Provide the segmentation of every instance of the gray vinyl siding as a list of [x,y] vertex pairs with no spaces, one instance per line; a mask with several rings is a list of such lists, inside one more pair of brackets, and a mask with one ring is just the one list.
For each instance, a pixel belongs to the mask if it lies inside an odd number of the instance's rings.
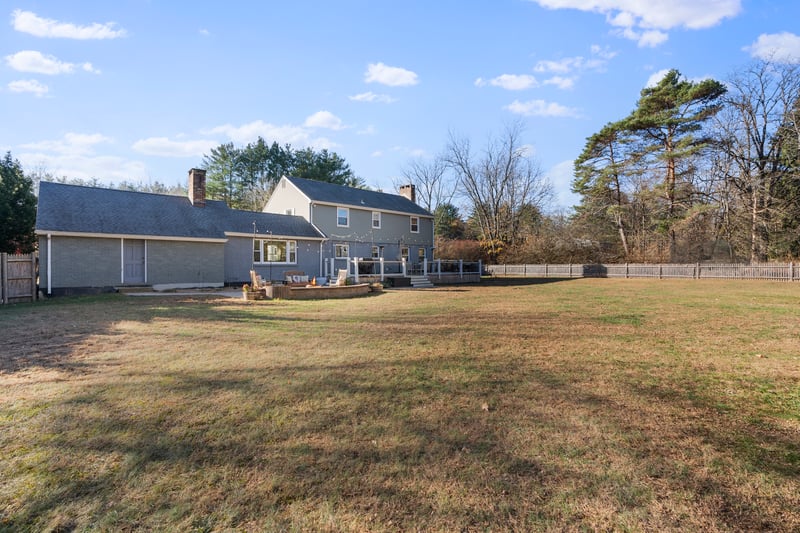
[[[319,241],[297,240],[297,264],[253,264],[253,238],[237,237],[229,237],[228,241],[225,246],[225,282],[232,285],[250,282],[250,270],[253,269],[265,279],[271,279],[276,281],[283,280],[287,270],[300,270],[311,276],[320,276],[320,257],[319,253],[320,247]],[[291,240],[281,238],[278,240]]]
[[281,180],[276,187],[263,210],[263,212],[285,215],[287,209],[294,209],[294,215],[303,217],[309,222],[309,199],[290,183],[285,180]]
[[[52,236],[51,241],[52,257],[50,261],[53,289],[111,287],[122,285],[121,238],[70,237]],[[223,273],[223,245],[219,243],[210,243],[146,240],[147,285],[168,284],[191,284],[222,283]],[[40,240],[40,288],[47,290],[47,239],[44,235]]]
[[[51,279],[53,288],[92,287],[107,287],[119,285],[121,280],[121,248],[120,239],[112,239],[52,236],[50,245],[52,254],[49,262],[52,266]],[[48,277],[47,238],[43,236],[40,240],[40,248],[43,252],[40,256],[40,287],[46,291]]]
[[223,283],[224,271],[224,244],[218,243],[148,240],[146,244],[147,256],[147,284],[151,285],[164,284],[218,284]]

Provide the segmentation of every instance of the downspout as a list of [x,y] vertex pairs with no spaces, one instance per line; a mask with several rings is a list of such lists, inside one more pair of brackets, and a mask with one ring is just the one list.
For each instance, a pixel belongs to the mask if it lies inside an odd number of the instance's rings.
[[47,235],[47,294],[50,295],[52,294],[52,290],[51,261],[51,238],[52,236],[49,232]]
[[120,279],[121,279],[120,283],[123,284],[125,283],[124,276],[124,238],[120,238],[121,244],[121,254],[120,259],[121,263],[120,264],[121,268],[120,275]]
[[146,285],[148,282],[148,242],[146,239],[144,242],[144,281]]

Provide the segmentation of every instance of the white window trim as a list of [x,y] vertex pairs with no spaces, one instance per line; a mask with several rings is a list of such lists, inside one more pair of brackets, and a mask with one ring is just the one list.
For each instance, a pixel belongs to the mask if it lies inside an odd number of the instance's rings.
[[[259,241],[259,249],[260,261],[255,261],[255,243],[251,250],[251,256],[253,260],[253,264],[264,265],[296,265],[298,250],[297,241],[293,240],[277,239],[254,239],[254,243]],[[266,242],[281,242],[286,244],[286,261],[269,261],[265,259],[268,257],[266,246]],[[294,261],[289,260],[292,253],[294,256]]]
[[[420,231],[420,217],[416,216],[411,216],[409,217],[410,227],[410,232],[413,233],[419,233]],[[414,221],[416,218],[416,230],[412,229],[414,228]]]
[[[336,211],[336,219],[337,227],[349,227],[350,213],[350,209],[346,207],[337,206]],[[343,225],[339,223],[339,212],[340,208],[346,212],[347,223]]]
[[[343,243],[338,243],[334,245],[334,259],[345,259],[349,258],[349,244]],[[347,255],[340,255],[336,252],[340,249],[343,249]]]
[[[373,211],[372,214],[371,225],[372,229],[381,229],[382,223],[382,216],[380,211]],[[375,224],[376,220],[377,222],[377,227]]]
[[410,261],[410,250],[408,246],[401,246],[400,249],[400,256],[401,260],[405,259],[406,261]]

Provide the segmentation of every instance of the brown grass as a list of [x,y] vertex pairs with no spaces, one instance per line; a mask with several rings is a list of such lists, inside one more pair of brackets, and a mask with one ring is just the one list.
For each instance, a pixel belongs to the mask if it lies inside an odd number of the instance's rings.
[[104,297],[66,299],[0,309],[0,530],[254,530],[317,531],[461,530],[798,531],[800,520],[800,284],[695,281],[575,280],[547,283],[502,283],[421,291],[393,291],[363,299],[313,302],[243,302],[225,299]]

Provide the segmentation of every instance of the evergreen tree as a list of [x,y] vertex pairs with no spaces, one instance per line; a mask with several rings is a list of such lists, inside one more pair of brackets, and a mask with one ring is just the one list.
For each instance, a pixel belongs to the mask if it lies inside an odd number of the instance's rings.
[[13,159],[8,151],[0,163],[0,253],[28,253],[34,251],[35,236],[34,232],[36,215],[36,198],[34,193],[32,180],[24,175],[19,161]]
[[674,69],[669,71],[656,86],[643,89],[636,109],[624,122],[624,126],[641,141],[634,156],[643,160],[651,171],[661,174],[661,191],[665,206],[665,212],[662,216],[662,226],[669,236],[670,259],[675,260],[677,239],[675,225],[692,206],[692,187],[686,186],[694,169],[692,163],[694,158],[710,145],[712,139],[703,133],[704,124],[721,109],[720,99],[726,92],[725,86],[717,81],[709,79],[698,82],[687,81],[678,71]]

